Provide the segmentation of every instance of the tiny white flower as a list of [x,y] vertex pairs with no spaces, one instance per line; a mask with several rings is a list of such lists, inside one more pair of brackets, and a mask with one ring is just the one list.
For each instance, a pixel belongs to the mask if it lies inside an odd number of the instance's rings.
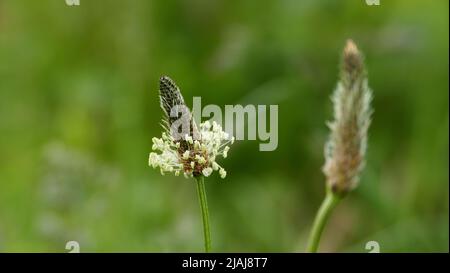
[[226,158],[227,156],[227,154],[230,148],[229,146],[226,146],[223,151],[223,157]]
[[186,134],[186,135],[185,139],[188,143],[193,144],[193,138],[190,136]]
[[213,171],[212,168],[209,167],[204,169],[203,168],[202,172],[205,177],[208,177],[212,172]]
[[204,164],[206,163],[206,159],[202,156],[196,155],[195,158],[199,164]]
[[221,178],[224,179],[225,178],[227,173],[226,172],[223,168],[220,168],[219,173]]
[[194,147],[195,149],[199,149],[200,147],[201,146],[199,141],[197,140],[195,140],[194,143]]

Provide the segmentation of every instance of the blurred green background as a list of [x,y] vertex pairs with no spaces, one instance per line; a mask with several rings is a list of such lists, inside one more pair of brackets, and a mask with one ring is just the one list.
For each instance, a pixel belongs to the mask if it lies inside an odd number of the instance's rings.
[[347,39],[352,37],[365,54],[370,86],[374,91],[374,115],[370,133],[367,164],[359,186],[337,209],[324,233],[320,251],[365,252],[366,241],[378,240],[382,252],[449,252],[449,205],[448,160],[449,156],[448,53],[448,1],[381,1],[381,6],[367,6],[364,1],[305,0],[253,1],[168,0],[160,1],[130,0],[82,1],[79,7],[68,7],[63,0],[0,0],[0,252],[41,251],[64,252],[67,240],[78,240],[82,251],[170,252],[203,251],[202,227],[194,182],[180,177],[162,176],[147,165],[152,137],[161,135],[160,121],[162,116],[157,95],[159,76],[168,75],[177,82],[190,106],[192,96],[201,96],[203,104],[279,104],[279,146],[274,152],[259,152],[257,141],[240,141],[233,146],[227,159],[219,161],[229,173],[224,181],[216,175],[206,180],[212,225],[213,250],[221,252],[282,252],[303,251],[313,217],[324,195],[323,146],[328,133],[324,122],[332,118],[331,94],[337,81],[340,53]]

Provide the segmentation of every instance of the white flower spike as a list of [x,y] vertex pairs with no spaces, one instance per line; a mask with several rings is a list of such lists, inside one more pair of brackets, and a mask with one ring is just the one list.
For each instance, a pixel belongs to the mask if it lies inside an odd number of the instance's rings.
[[[172,172],[176,175],[183,173],[186,178],[202,176],[209,177],[213,171],[218,171],[221,178],[226,178],[226,171],[215,161],[220,155],[226,158],[231,145],[234,141],[234,137],[230,137],[222,128],[218,123],[206,121],[201,123],[198,130],[192,120],[189,121],[195,137],[186,133],[182,139],[177,140],[169,133],[169,129],[166,128],[167,132],[163,132],[161,138],[153,138],[152,151],[149,156],[149,165],[155,168],[159,167],[162,174],[166,172]],[[166,118],[172,107],[179,106],[171,104],[178,103],[184,105],[184,101],[178,88],[173,81],[166,77],[162,77],[160,81],[161,89],[160,94],[162,107],[166,114]],[[167,118],[167,128],[176,120]]]

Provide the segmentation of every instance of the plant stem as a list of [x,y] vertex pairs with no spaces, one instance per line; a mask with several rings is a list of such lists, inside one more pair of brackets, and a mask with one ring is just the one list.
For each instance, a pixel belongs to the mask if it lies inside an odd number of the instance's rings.
[[210,252],[211,246],[211,237],[210,232],[209,215],[207,201],[205,186],[204,181],[204,176],[200,176],[196,178],[197,182],[197,189],[200,206],[201,210],[203,227],[204,236],[205,252]]
[[316,215],[310,235],[308,241],[307,252],[313,253],[317,252],[318,247],[320,240],[321,235],[327,221],[332,211],[341,199],[342,198],[335,194],[331,190],[327,190],[326,196],[321,205]]

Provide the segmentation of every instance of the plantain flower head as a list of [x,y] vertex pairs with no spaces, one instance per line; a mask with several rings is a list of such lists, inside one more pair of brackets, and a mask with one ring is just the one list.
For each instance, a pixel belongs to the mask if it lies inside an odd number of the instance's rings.
[[343,53],[340,80],[333,94],[332,99],[334,106],[334,120],[328,124],[331,131],[328,142],[325,146],[325,163],[323,171],[327,179],[327,185],[333,192],[341,195],[345,194],[357,186],[359,179],[359,173],[363,170],[367,143],[367,132],[371,122],[371,118],[372,110],[370,105],[372,98],[372,92],[368,86],[367,78],[362,55],[353,41],[348,40]]
[[186,177],[210,176],[214,171],[218,171],[221,178],[225,178],[227,173],[215,160],[220,156],[226,159],[230,147],[229,145],[234,143],[234,137],[230,137],[228,133],[224,132],[218,123],[206,121],[197,128],[190,112],[186,105],[179,89],[173,81],[167,77],[160,78],[160,98],[161,106],[165,114],[164,126],[165,130],[160,138],[153,137],[153,141],[152,151],[149,156],[149,165],[155,168],[160,168],[162,176],[167,172],[172,172],[177,176],[182,174]]

